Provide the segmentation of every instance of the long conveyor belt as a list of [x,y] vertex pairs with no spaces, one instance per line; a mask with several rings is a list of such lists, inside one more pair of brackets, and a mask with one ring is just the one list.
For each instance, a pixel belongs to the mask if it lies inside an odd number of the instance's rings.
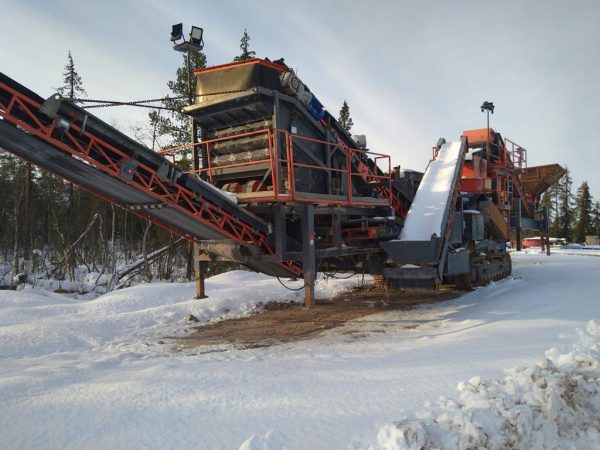
[[[193,175],[187,174],[163,157],[128,137],[86,111],[56,96],[46,101],[41,97],[0,72],[0,148],[12,153],[83,188],[97,196],[126,208],[192,241],[212,239],[226,239],[236,242],[250,254],[261,255],[274,255],[267,223],[230,200],[216,188]],[[302,274],[302,268],[295,262],[248,261],[244,263],[253,270],[277,276],[297,276]]]

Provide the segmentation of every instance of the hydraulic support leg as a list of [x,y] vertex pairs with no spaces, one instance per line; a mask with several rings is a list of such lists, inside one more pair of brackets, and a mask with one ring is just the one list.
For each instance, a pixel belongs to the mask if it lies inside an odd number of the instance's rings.
[[303,266],[304,281],[305,307],[310,308],[314,307],[314,295],[316,272],[316,259],[314,225],[314,205],[304,205],[302,208]]

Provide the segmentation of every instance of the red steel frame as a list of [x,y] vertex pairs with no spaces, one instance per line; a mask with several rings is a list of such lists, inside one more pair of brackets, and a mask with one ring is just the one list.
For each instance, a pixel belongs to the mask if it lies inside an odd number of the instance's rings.
[[[497,179],[496,190],[498,197],[498,206],[504,216],[506,221],[507,231],[510,232],[510,212],[514,207],[514,198],[509,196],[509,186],[512,186],[517,193],[518,198],[527,214],[531,217],[532,209],[535,205],[534,199],[523,191],[519,182],[521,175],[527,170],[527,150],[509,139],[503,138],[504,144],[499,157],[489,160],[487,179]],[[484,178],[465,178],[461,180],[461,189],[466,192],[487,192],[491,194],[492,190],[484,188]],[[488,138],[482,137],[482,144],[486,144],[487,154],[491,155],[490,147],[491,143]],[[507,200],[511,202],[508,207],[504,207]]]
[[[497,187],[497,191],[500,198],[505,190],[503,186],[503,180],[512,185],[517,193],[527,214],[531,215],[534,200],[523,191],[519,182],[521,175],[527,170],[527,149],[504,137],[504,147],[502,157],[500,161],[492,164],[488,168],[492,176],[498,179]],[[511,221],[507,218],[507,222]]]
[[273,68],[282,72],[286,70],[285,66],[269,61],[259,58],[251,58],[251,59],[235,62],[227,63],[219,65],[203,68],[195,69],[194,72],[195,75],[223,70],[233,67],[236,67],[253,64],[260,64],[268,67]]
[[[268,202],[306,202],[320,204],[333,204],[343,206],[381,206],[381,202],[360,200],[355,198],[352,194],[352,177],[360,177],[369,183],[376,184],[375,191],[401,216],[405,218],[407,211],[404,207],[392,193],[391,162],[390,156],[365,150],[353,149],[342,143],[333,143],[303,136],[293,134],[286,130],[278,129],[263,129],[255,131],[225,137],[207,140],[194,144],[188,144],[163,150],[159,153],[172,156],[175,163],[175,155],[182,152],[189,151],[195,146],[205,146],[208,167],[191,172],[205,175],[209,182],[213,182],[214,173],[219,170],[269,163],[273,190],[271,195],[262,195],[254,197],[244,197],[244,201],[253,203]],[[252,136],[267,135],[269,157],[264,159],[212,167],[211,162],[212,158],[211,148],[216,143]],[[295,168],[302,168],[330,172],[345,173],[347,182],[346,195],[339,199],[328,199],[299,195],[296,189],[295,176]],[[345,168],[324,167],[312,164],[300,163],[294,160],[293,144],[295,140],[299,140],[328,146],[340,149],[345,155]],[[387,162],[387,173],[377,174],[359,159],[358,154],[364,154],[373,159],[375,165]],[[278,167],[286,167],[288,175],[287,186],[283,186],[278,176]],[[285,148],[285,158],[278,157],[277,145],[282,135]],[[352,169],[353,161],[358,166],[357,172]]]
[[[265,235],[183,187],[169,182],[160,180],[155,170],[139,162],[131,180],[121,177],[121,165],[131,158],[124,152],[93,135],[75,124],[71,124],[69,130],[64,132],[60,140],[53,136],[58,116],[48,126],[44,125],[38,116],[41,104],[0,82],[0,89],[11,96],[8,104],[0,104],[0,115],[7,121],[14,124],[51,145],[80,159],[115,178],[180,211],[243,246],[256,246],[262,249],[265,254],[274,255],[275,251],[266,241]],[[276,262],[290,272],[299,275],[303,272],[295,262]],[[152,220],[159,225],[171,231],[176,231],[168,225]],[[91,192],[95,195],[115,203],[114,199],[109,199],[99,193]],[[149,219],[144,213],[133,212],[139,216]],[[193,237],[177,232],[190,240],[195,241]],[[24,116],[28,119],[19,119]],[[199,208],[195,203],[200,204]],[[15,114],[16,109],[19,114]]]

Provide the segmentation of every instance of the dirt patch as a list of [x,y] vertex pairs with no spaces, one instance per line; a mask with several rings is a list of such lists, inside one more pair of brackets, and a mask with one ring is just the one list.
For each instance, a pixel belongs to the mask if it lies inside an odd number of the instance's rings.
[[279,303],[271,303],[264,305],[261,312],[244,318],[224,320],[213,324],[195,327],[195,331],[188,336],[178,339],[177,349],[186,349],[205,346],[228,344],[235,344],[241,348],[252,348],[268,346],[279,343],[305,339],[319,334],[326,330],[341,326],[349,321],[388,310],[410,309],[419,305],[447,300],[459,296],[459,292],[448,290],[433,292],[397,292],[387,295],[384,291],[368,285],[326,300],[317,300],[314,309],[306,309],[301,304]]

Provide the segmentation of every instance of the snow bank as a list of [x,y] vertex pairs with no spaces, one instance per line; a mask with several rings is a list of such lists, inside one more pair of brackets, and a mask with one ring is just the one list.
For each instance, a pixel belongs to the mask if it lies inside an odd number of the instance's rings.
[[288,450],[289,448],[287,440],[283,434],[275,430],[270,430],[266,432],[254,434],[241,444],[238,450]]
[[377,446],[370,448],[387,450],[432,448],[447,449],[481,448],[492,449],[569,448],[583,449],[600,448],[600,327],[593,321],[589,321],[586,331],[579,331],[580,339],[571,352],[562,354],[555,348],[548,350],[545,357],[533,367],[509,369],[501,380],[488,381],[478,376],[458,385],[459,401],[443,398],[422,413],[408,416],[393,424],[386,425],[379,430]]

